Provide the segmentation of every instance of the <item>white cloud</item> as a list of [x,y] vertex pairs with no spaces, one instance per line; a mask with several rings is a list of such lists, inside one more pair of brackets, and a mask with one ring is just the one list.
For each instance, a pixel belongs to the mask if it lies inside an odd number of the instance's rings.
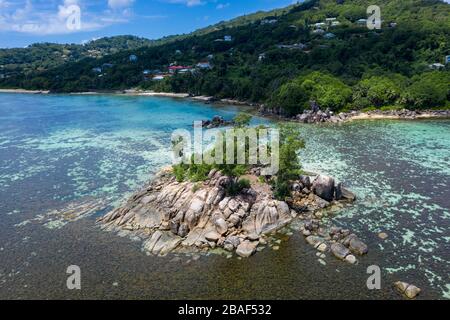
[[200,0],[164,0],[164,2],[172,3],[177,4],[183,4],[189,7],[192,7],[200,5],[204,5],[205,3],[204,1]]
[[8,1],[4,0],[0,0],[0,9],[9,7],[11,5]]
[[[25,0],[20,3],[16,2],[13,4],[4,0],[0,0],[0,31],[13,31],[17,32],[41,35],[66,34],[76,32],[91,31],[100,29],[113,24],[124,23],[128,22],[132,14],[129,7],[135,0],[109,0],[104,2],[105,10],[107,5],[112,9],[103,11],[90,12],[88,5],[88,1],[82,0],[59,0],[59,5],[53,6],[50,5],[42,6],[42,2],[36,2],[34,6],[32,0]],[[114,10],[119,8],[121,10]],[[79,21],[79,23],[72,24]]]
[[230,3],[219,3],[216,7],[216,9],[220,10],[223,9],[224,9],[230,6]]
[[108,6],[113,9],[128,7],[129,7],[133,4],[134,0],[108,0]]

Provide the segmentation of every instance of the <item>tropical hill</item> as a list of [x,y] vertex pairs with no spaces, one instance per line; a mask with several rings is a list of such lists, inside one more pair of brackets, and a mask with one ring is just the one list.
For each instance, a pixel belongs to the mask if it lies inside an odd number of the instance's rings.
[[125,50],[134,50],[141,47],[148,46],[156,46],[187,38],[187,37],[204,35],[224,28],[233,27],[244,25],[266,17],[279,15],[287,12],[292,6],[285,8],[268,11],[262,11],[236,18],[229,21],[223,21],[211,26],[197,30],[191,33],[164,37],[156,40],[151,40],[130,35],[107,37],[92,40],[82,44],[37,43],[24,48],[0,49],[0,75],[7,76],[22,74],[26,74],[36,71],[44,71],[48,69],[54,68],[68,62],[76,62],[85,58],[99,58]]
[[269,13],[260,13],[243,17],[186,35],[165,38],[142,46],[105,55],[75,59],[51,68],[29,70],[0,79],[0,86],[5,88],[46,89],[56,92],[72,92],[127,89],[137,87],[159,91],[180,92],[264,103],[274,111],[292,115],[299,113],[314,99],[322,107],[334,110],[396,107],[423,108],[449,106],[450,70],[445,58],[450,54],[450,5],[438,0],[378,0],[383,21],[381,30],[369,30],[366,24],[367,8],[374,1],[360,0],[311,0]]
[[0,49],[0,75],[7,76],[22,74],[28,74],[32,72],[39,72],[54,68],[68,62],[76,62],[88,57],[99,58],[125,50],[136,49],[143,46],[152,45],[152,41],[146,39],[133,36],[118,36],[114,37],[107,37],[90,41],[82,45],[78,44],[37,43],[24,48]]

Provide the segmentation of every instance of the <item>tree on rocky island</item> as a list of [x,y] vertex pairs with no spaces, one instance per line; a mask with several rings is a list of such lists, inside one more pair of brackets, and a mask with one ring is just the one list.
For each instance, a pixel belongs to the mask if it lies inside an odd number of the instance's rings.
[[[250,127],[251,116],[240,114],[233,120],[239,125],[227,130],[233,130],[235,140],[233,143],[234,153],[233,151],[234,162],[227,161],[227,143],[232,143],[227,140],[227,135],[223,130],[217,134],[222,135],[222,144],[217,147],[222,149],[222,161],[216,161],[212,163],[205,162],[204,159],[216,159],[216,148],[211,148],[203,152],[201,164],[194,160],[200,155],[191,155],[189,163],[182,163],[173,165],[173,172],[178,182],[186,181],[201,182],[207,180],[212,171],[219,171],[229,179],[224,180],[224,186],[228,194],[233,195],[238,194],[241,190],[250,188],[250,183],[247,179],[242,179],[242,176],[250,173],[252,169],[261,169],[261,164],[250,164],[250,155],[251,151],[250,138],[245,133],[246,130],[255,129]],[[298,179],[301,172],[301,166],[298,155],[300,149],[304,148],[304,142],[300,137],[299,129],[296,125],[282,124],[277,127],[279,134],[279,154],[277,157],[279,166],[277,172],[272,176],[265,177],[268,182],[273,188],[275,197],[280,200],[283,200],[291,194],[291,181]],[[256,128],[257,136],[260,140],[266,138],[267,128],[260,126]],[[270,142],[266,140],[266,150],[271,157],[276,150],[272,150]],[[245,141],[243,146],[238,145],[243,141],[236,141],[239,135],[245,137]],[[239,152],[244,152],[245,163],[242,165],[242,156]],[[173,144],[178,144],[182,141],[178,140]]]
[[291,181],[298,179],[298,178],[302,172],[298,152],[305,147],[305,143],[300,137],[298,126],[294,124],[279,125],[280,135],[279,171],[275,177],[274,176],[273,182],[275,197],[280,200],[284,200],[291,195]]

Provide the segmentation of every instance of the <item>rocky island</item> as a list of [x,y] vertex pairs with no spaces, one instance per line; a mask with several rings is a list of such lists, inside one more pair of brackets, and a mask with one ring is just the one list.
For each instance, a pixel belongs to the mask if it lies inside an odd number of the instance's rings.
[[[262,167],[248,166],[238,174],[240,167],[231,165],[218,166],[194,165],[175,165],[164,168],[145,186],[133,195],[122,205],[98,219],[102,229],[136,238],[142,241],[142,249],[149,255],[165,256],[170,253],[181,254],[223,253],[228,257],[248,258],[268,245],[277,250],[276,234],[291,224],[304,238],[306,243],[316,249],[319,262],[326,264],[323,260],[328,254],[345,263],[353,265],[358,263],[358,258],[368,253],[369,248],[358,236],[349,230],[340,228],[332,224],[327,218],[346,206],[351,206],[357,199],[354,193],[330,176],[310,173],[299,170],[297,151],[303,146],[295,131],[285,130],[282,136],[281,150],[282,158],[279,171],[276,176],[266,176]],[[393,286],[407,298],[415,298],[420,292],[420,288],[398,281]],[[241,128],[249,126],[250,118],[240,114],[232,122]]]
[[117,208],[98,220],[111,230],[125,229],[138,233],[145,239],[144,249],[155,255],[165,255],[170,252],[205,251],[218,247],[231,251],[242,257],[248,257],[255,253],[258,246],[266,244],[267,235],[274,232],[296,219],[301,220],[301,231],[308,242],[321,252],[330,251],[339,259],[356,264],[356,255],[362,255],[368,252],[367,246],[348,230],[332,227],[326,227],[321,224],[322,210],[343,202],[355,201],[355,195],[340,184],[336,184],[333,178],[325,176],[312,176],[302,175],[293,184],[292,197],[286,201],[280,201],[275,199],[269,185],[258,180],[258,169],[244,176],[252,183],[235,196],[227,196],[226,190],[232,179],[214,168],[208,175],[208,179],[200,184],[188,181],[180,183],[176,180],[171,167],[164,169],[143,189],[131,197],[124,206]]

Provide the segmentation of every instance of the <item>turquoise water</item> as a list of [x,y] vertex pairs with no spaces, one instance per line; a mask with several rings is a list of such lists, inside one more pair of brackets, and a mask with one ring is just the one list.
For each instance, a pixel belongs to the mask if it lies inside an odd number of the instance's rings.
[[[230,120],[237,111],[236,107],[219,107],[183,100],[144,97],[39,95],[0,94],[0,298],[178,298],[284,298],[297,299],[306,298],[394,299],[399,297],[391,288],[392,282],[398,280],[410,281],[424,289],[421,298],[450,298],[450,256],[449,252],[450,190],[450,121],[363,121],[331,126],[300,126],[308,146],[301,155],[305,169],[332,175],[346,184],[358,194],[358,203],[334,214],[332,222],[351,229],[370,245],[369,255],[361,259],[359,266],[348,266],[327,256],[324,266],[294,228],[285,232],[290,236],[280,235],[280,250],[274,251],[268,248],[248,260],[230,259],[216,255],[197,257],[185,256],[151,257],[142,253],[140,239],[119,236],[101,231],[95,223],[95,218],[119,203],[146,181],[162,166],[170,163],[170,135],[174,129],[190,129],[194,120],[209,119],[218,114]],[[81,266],[83,289],[77,293],[65,288],[65,268],[72,264]],[[383,269],[383,288],[379,292],[366,289],[366,266],[378,264]],[[383,242],[376,236],[382,230],[390,237]],[[255,123],[268,121],[256,118]]]

